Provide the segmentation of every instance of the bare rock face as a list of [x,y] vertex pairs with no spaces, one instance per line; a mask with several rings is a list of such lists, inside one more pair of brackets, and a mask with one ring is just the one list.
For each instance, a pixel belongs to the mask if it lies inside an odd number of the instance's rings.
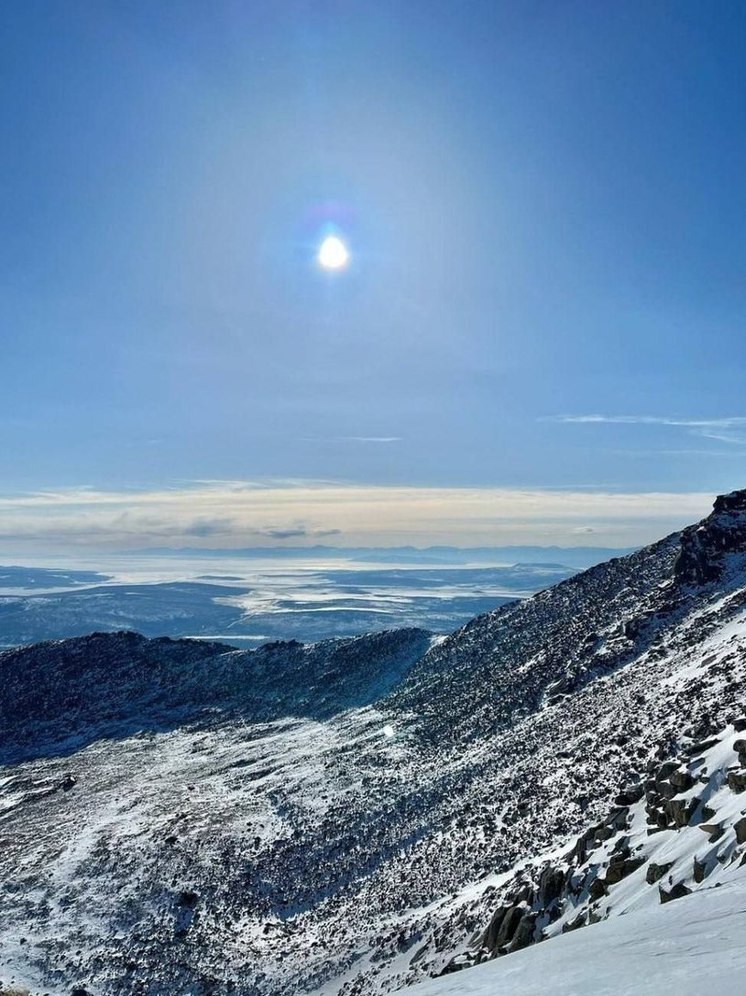
[[716,581],[721,577],[724,556],[730,553],[746,553],[746,489],[717,497],[711,514],[701,522],[684,530],[681,535],[681,548],[674,567],[674,574],[677,580],[685,584],[701,585]]

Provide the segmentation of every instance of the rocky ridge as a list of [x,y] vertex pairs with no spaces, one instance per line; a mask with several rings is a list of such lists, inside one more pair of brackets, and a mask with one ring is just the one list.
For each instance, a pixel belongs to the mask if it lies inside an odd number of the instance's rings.
[[226,645],[204,641],[164,638],[148,639],[134,632],[105,633],[39,644],[0,653],[0,676],[5,691],[0,700],[0,759],[70,750],[94,739],[147,729],[166,729],[221,717],[224,721],[263,722],[287,716],[328,717],[347,708],[368,704],[397,683],[434,642],[432,636],[421,629],[400,629],[349,639],[329,640],[305,646],[295,641],[270,643],[252,651],[240,651]]

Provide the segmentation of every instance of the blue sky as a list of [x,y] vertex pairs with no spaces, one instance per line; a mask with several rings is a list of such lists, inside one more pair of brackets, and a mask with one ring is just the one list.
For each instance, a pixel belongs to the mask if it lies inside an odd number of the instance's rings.
[[[302,528],[310,536],[338,528],[335,543],[358,542],[371,509],[337,528],[332,512],[307,511],[309,481],[339,484],[400,503],[403,487],[442,497],[440,522],[413,533],[377,522],[378,541],[504,540],[505,516],[484,510],[478,535],[443,497],[462,489],[523,500],[522,543],[563,494],[680,495],[682,522],[691,512],[691,498],[746,485],[745,310],[746,231],[746,8],[741,2],[479,2],[325,0],[258,2],[22,2],[0,7],[0,372],[0,490],[14,500],[52,492],[85,532],[75,495],[154,496],[177,490],[188,504],[200,480],[229,500],[239,482],[291,482],[298,493],[292,510],[251,522],[258,532]],[[320,272],[313,257],[328,222],[346,238],[353,260],[343,273]],[[569,542],[596,514],[584,504],[575,521],[563,520],[555,538]],[[0,535],[12,537],[20,523],[0,512]],[[541,512],[519,496],[549,494]],[[627,539],[648,537],[650,521]]]

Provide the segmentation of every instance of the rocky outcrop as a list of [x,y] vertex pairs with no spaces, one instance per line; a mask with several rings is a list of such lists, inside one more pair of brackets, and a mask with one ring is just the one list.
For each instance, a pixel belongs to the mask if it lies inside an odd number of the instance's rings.
[[[635,874],[637,894],[653,887],[661,905],[685,897],[708,882],[716,869],[740,867],[746,860],[746,819],[732,795],[741,794],[741,778],[746,779],[746,740],[737,734],[746,724],[746,718],[736,716],[730,726],[705,740],[688,737],[674,758],[649,762],[645,779],[623,788],[616,798],[625,802],[611,811],[605,819],[579,836],[561,862],[530,863],[502,888],[500,902],[485,930],[477,933],[469,947],[452,958],[442,974],[501,956],[533,943],[598,922],[614,913],[615,887]],[[670,856],[669,860],[657,859],[658,850]],[[703,839],[717,848],[702,847]]]
[[712,514],[700,523],[687,528],[681,533],[680,550],[674,566],[674,575],[679,582],[694,585],[700,585],[719,580],[723,571],[725,555],[733,553],[746,553],[746,489],[716,498]]

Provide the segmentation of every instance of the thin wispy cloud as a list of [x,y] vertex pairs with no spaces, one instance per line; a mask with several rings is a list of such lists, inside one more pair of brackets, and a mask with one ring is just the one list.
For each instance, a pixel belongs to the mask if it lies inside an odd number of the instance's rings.
[[311,437],[304,437],[304,441],[316,443],[350,443],[373,444],[385,444],[401,442],[404,437],[396,436],[376,436],[351,435],[347,436]]
[[342,441],[365,443],[378,443],[382,444],[398,442],[402,441],[402,437],[394,436],[351,436],[347,437],[340,437]]
[[698,419],[662,416],[585,414],[583,415],[566,415],[548,416],[542,420],[570,424],[607,424],[657,426],[667,426],[686,430],[689,434],[735,445],[746,445],[746,416],[731,416],[708,419]]

